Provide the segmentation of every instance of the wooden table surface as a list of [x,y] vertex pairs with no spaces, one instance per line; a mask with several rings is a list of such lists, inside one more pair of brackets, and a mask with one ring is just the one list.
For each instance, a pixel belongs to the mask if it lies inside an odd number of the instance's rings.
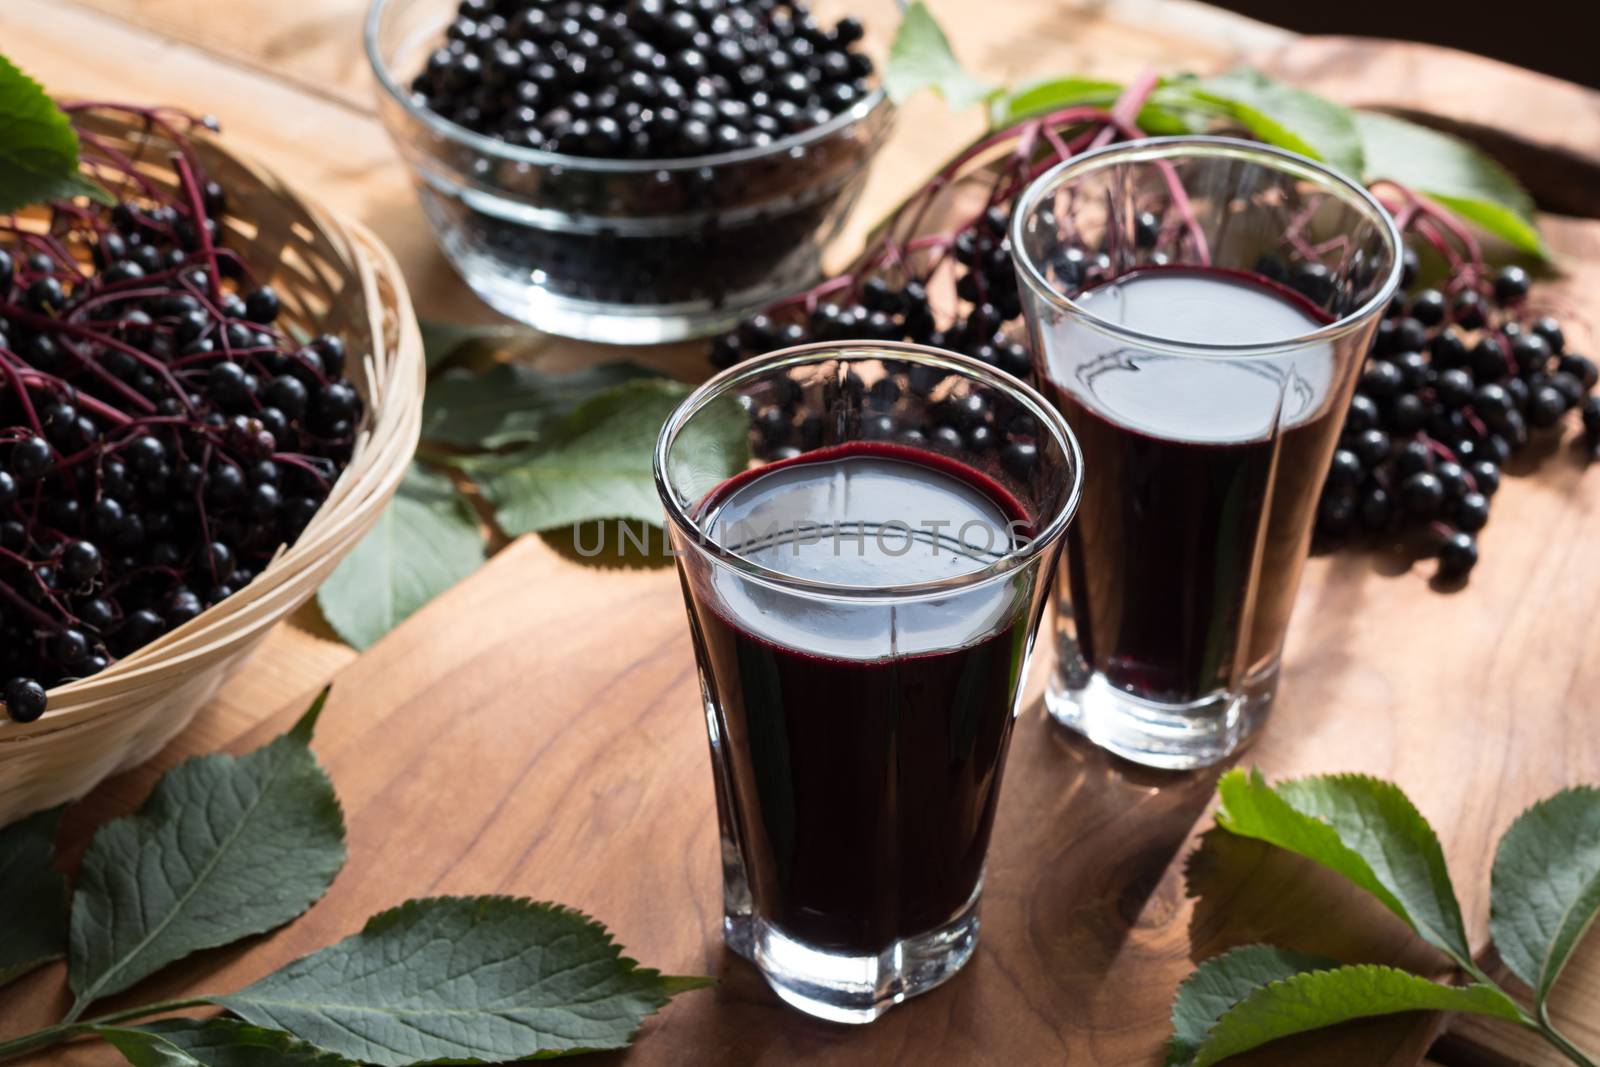
[[[1018,726],[991,859],[980,949],[963,975],[864,1030],[823,1025],[786,1009],[719,943],[716,832],[693,663],[676,580],[670,571],[602,571],[574,564],[540,539],[522,539],[361,657],[333,640],[311,611],[278,632],[194,724],[152,763],[106,784],[69,815],[67,837],[78,848],[103,818],[135,808],[161,770],[195,751],[250,748],[283,729],[322,681],[336,683],[316,744],[348,812],[352,859],[330,894],[302,920],[241,950],[205,953],[149,984],[140,997],[232,988],[356,929],[367,915],[413,895],[503,892],[564,901],[603,918],[638,958],[667,970],[718,975],[720,986],[673,1003],[615,1063],[1157,1063],[1172,989],[1201,957],[1259,938],[1330,955],[1441,970],[1441,962],[1370,901],[1292,857],[1206,832],[1215,775],[1161,775],[1114,761],[1049,725],[1035,701]],[[1497,835],[1528,802],[1570,783],[1600,781],[1588,696],[1599,683],[1600,483],[1565,451],[1502,489],[1471,586],[1450,596],[1429,589],[1428,567],[1385,556],[1341,555],[1311,562],[1287,652],[1284,691],[1269,730],[1244,759],[1275,776],[1353,769],[1398,779],[1439,828],[1476,945],[1486,945],[1487,869]],[[398,255],[424,318],[490,319],[441,260],[378,121],[358,36],[362,0],[286,4],[263,0],[6,0],[0,7],[0,49],[58,93],[167,102],[218,115],[227,134],[293,181],[374,228]],[[1144,68],[1213,70],[1247,58],[1343,98],[1429,110],[1467,126],[1513,115],[1531,145],[1600,159],[1600,105],[1555,81],[1447,55],[1303,39],[1182,0],[1007,0],[1004,19],[979,0],[935,3],[970,64],[996,80],[1067,71],[1126,78]],[[1261,1064],[1417,1064],[1428,1054],[1447,1064],[1556,1063],[1536,1045],[1496,1027],[1463,1026],[1439,1040],[1439,1019],[1415,1016],[1352,1026],[1249,1056]],[[873,175],[857,227],[908,191],[977,121],[924,98],[908,105]],[[1570,268],[1559,295],[1600,322],[1600,224],[1550,217],[1545,231]],[[1581,948],[1555,1012],[1579,1043],[1600,1048],[1600,943]],[[0,1039],[54,1020],[64,1008],[60,967],[50,967],[0,995]],[[552,340],[537,359],[557,369],[627,354],[692,378],[703,366],[686,346],[634,353]],[[76,1049],[47,1058],[67,1065],[116,1063],[106,1050]]]

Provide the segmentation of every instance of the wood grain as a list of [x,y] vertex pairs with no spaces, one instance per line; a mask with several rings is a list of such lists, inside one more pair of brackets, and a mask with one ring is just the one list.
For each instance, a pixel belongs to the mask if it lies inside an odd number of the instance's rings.
[[[719,976],[719,988],[674,1004],[627,1057],[629,1063],[970,1063],[1059,1059],[1129,1064],[1154,1062],[1171,988],[1198,956],[1259,935],[1357,958],[1428,964],[1392,921],[1341,884],[1284,855],[1230,841],[1204,851],[1194,883],[1218,908],[1198,909],[1186,894],[1182,858],[1210,800],[1214,775],[1164,776],[1117,763],[1057,729],[1033,706],[1019,726],[991,860],[981,948],[969,970],[943,989],[863,1030],[811,1021],[779,1005],[747,965],[723,951],[717,937],[718,865],[712,800],[692,658],[676,580],[670,572],[602,572],[571,564],[537,541],[520,541],[340,673],[314,745],[337,785],[350,829],[350,867],[308,916],[243,952],[210,952],[146,987],[149,997],[234,987],[355,929],[366,915],[414,894],[500,892],[559,899],[605,918],[632,952],[656,966]],[[1307,1041],[1296,1063],[1384,1062],[1380,1050],[1405,1050],[1394,1062],[1415,1063],[1429,1037],[1402,1020]],[[7,1001],[6,1033],[47,1018],[62,1009],[59,966],[26,981]],[[88,805],[98,818],[135,804],[148,782],[123,779],[108,784]],[[283,730],[303,705],[304,694],[228,747],[247,750]],[[1308,931],[1301,908],[1261,906],[1292,886],[1307,906],[1340,922]],[[84,1049],[49,1061],[68,1065],[110,1063],[101,1050]],[[80,842],[93,821],[74,817],[66,833]],[[1234,928],[1226,915],[1250,914],[1250,928]],[[144,774],[184,753],[181,743]]]
[[[717,941],[716,835],[692,659],[676,582],[671,573],[586,570],[540,541],[521,541],[362,657],[301,631],[281,629],[221,699],[154,763],[106,785],[71,814],[66,833],[77,849],[102,818],[136,807],[161,769],[198,750],[252,748],[285,727],[319,683],[338,669],[337,688],[317,742],[350,816],[351,863],[329,896],[301,922],[237,950],[202,954],[141,993],[229,989],[356,929],[367,915],[411,895],[499,891],[559,899],[601,915],[644,961],[670,969],[718,974],[722,985],[669,1007],[631,1053],[597,1063],[1156,1063],[1171,990],[1198,959],[1250,939],[1437,970],[1441,962],[1373,904],[1291,857],[1205,832],[1214,777],[1160,775],[1113,761],[1051,726],[1033,704],[1020,722],[995,838],[980,951],[964,975],[866,1030],[832,1028],[789,1012]],[[1440,829],[1477,945],[1486,944],[1487,866],[1496,837],[1527,802],[1569,783],[1600,780],[1585,697],[1600,681],[1596,492],[1571,448],[1559,446],[1538,473],[1509,477],[1483,541],[1484,561],[1466,591],[1434,592],[1424,566],[1395,551],[1313,560],[1288,648],[1284,694],[1271,727],[1245,759],[1274,776],[1355,769],[1397,778]],[[377,229],[400,258],[425,317],[488,318],[441,261],[366,97],[364,66],[351,60],[358,3],[201,5],[194,0],[87,0],[89,8],[39,0],[5,0],[0,19],[5,50],[54,89],[86,95],[138,96],[212,112],[259,157]],[[1278,31],[1173,1],[1017,4],[995,19],[990,5],[951,0],[940,9],[975,68],[1008,79],[1066,69],[1124,78],[1141,68],[1214,68],[1288,40]],[[1255,1064],[1418,1064],[1439,1020],[1402,1017],[1280,1045],[1249,1058]],[[856,230],[911,187],[965,128],[931,101],[915,101],[875,173]],[[1574,266],[1559,299],[1592,317],[1600,314],[1600,227],[1550,219],[1547,233]],[[3,994],[0,1037],[48,1022],[64,1009],[58,966]],[[1600,953],[1586,945],[1557,1012],[1574,1036],[1599,1046]],[[1460,1027],[1437,1050],[1441,1062],[1558,1062],[1496,1030]],[[559,369],[621,352],[552,341],[538,360]],[[701,373],[698,353],[682,348],[633,353],[687,377]],[[112,1064],[104,1050],[77,1049],[34,1063]],[[1342,92],[1380,82],[1349,61]],[[1504,101],[1466,96],[1463,106],[1486,113]],[[1409,82],[1410,99],[1425,99],[1426,71]],[[1593,350],[1595,336],[1579,325],[1575,345]]]

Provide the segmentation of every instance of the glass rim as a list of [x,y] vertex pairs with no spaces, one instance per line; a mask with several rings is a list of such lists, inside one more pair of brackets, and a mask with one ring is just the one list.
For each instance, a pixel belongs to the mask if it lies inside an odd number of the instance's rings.
[[616,174],[642,174],[657,171],[682,171],[744,163],[782,155],[793,149],[822,141],[881,110],[892,111],[893,106],[880,82],[865,96],[824,123],[775,140],[771,144],[697,156],[656,159],[608,159],[564,154],[519,146],[475,132],[411,101],[409,93],[397,82],[378,44],[381,17],[399,0],[372,0],[364,21],[363,40],[368,61],[382,89],[411,117],[445,138],[484,154],[513,162],[584,172]]
[[[809,343],[771,352],[737,364],[711,377],[680,402],[662,426],[652,458],[654,482],[670,523],[688,536],[698,552],[762,585],[794,593],[854,601],[909,599],[952,593],[989,582],[1028,564],[1063,534],[1079,507],[1083,481],[1082,454],[1077,440],[1061,413],[1032,387],[980,361],[942,349],[907,342],[850,340]],[[1024,543],[984,567],[947,578],[888,586],[855,586],[801,578],[762,565],[732,552],[705,534],[679,500],[667,470],[671,452],[681,430],[696,413],[738,387],[780,370],[835,359],[847,362],[896,358],[960,374],[1006,393],[1039,421],[1068,459],[1072,481],[1064,499],[1045,524]]]
[[[1019,275],[1036,295],[1106,335],[1152,350],[1198,358],[1236,358],[1242,356],[1281,353],[1326,343],[1357,329],[1387,305],[1397,291],[1403,268],[1403,241],[1391,215],[1365,187],[1336,170],[1304,155],[1256,141],[1209,135],[1182,135],[1139,139],[1092,150],[1058,163],[1032,182],[1019,199],[1010,224],[1010,239]],[[1389,272],[1372,296],[1355,309],[1313,331],[1269,343],[1227,344],[1183,341],[1139,331],[1108,320],[1053,287],[1023,242],[1025,221],[1045,198],[1082,175],[1122,162],[1160,162],[1183,156],[1243,159],[1310,180],[1341,195],[1345,202],[1365,214],[1386,237],[1392,252]]]

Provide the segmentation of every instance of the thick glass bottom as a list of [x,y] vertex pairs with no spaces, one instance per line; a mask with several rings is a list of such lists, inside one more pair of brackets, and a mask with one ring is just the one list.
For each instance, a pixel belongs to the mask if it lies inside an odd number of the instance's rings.
[[1100,672],[1067,672],[1057,667],[1045,696],[1046,709],[1057,722],[1082,734],[1099,746],[1127,760],[1159,769],[1184,770],[1214,765],[1240,751],[1263,725],[1276,693],[1279,665],[1277,659],[1251,676],[1239,690],[1183,704],[1152,701],[1113,686]]
[[970,958],[977,942],[979,923],[977,912],[982,881],[956,918],[935,930],[898,941],[877,955],[853,956],[817,949],[791,938],[756,915],[732,911],[724,917],[724,940],[733,951],[753,962],[776,994],[788,1004],[811,1015],[837,1023],[860,1024],[872,1022],[895,1005],[934,988],[955,975]]
[[630,237],[603,229],[564,231],[549,220],[534,222],[498,217],[505,206],[492,196],[460,189],[440,190],[424,184],[420,199],[447,259],[478,296],[496,310],[548,334],[595,342],[629,345],[667,343],[727,332],[749,311],[805,289],[821,271],[816,232],[823,224],[834,200],[798,207],[730,229],[717,229],[714,221],[684,221],[682,228]]

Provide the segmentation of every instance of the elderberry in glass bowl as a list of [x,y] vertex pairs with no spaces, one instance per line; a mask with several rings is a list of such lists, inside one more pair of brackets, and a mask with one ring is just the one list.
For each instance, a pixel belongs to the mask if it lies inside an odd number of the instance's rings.
[[[618,159],[649,147],[575,142],[568,127],[553,136],[520,138],[503,129],[482,133],[466,94],[450,118],[427,105],[435,101],[417,88],[443,45],[462,36],[460,0],[375,0],[366,23],[366,49],[380,86],[380,114],[412,173],[421,204],[448,259],[479,296],[496,309],[549,333],[609,343],[661,343],[727,330],[751,309],[807,287],[819,273],[821,249],[838,231],[864,185],[870,163],[889,131],[894,110],[882,90],[858,79],[854,93],[839,92],[825,118],[819,112],[742,146],[690,155]],[[498,57],[508,21],[531,9],[562,17],[559,36],[546,42],[566,71],[612,54],[616,47],[561,16],[562,4],[467,0],[485,11],[472,49]],[[695,5],[635,0],[629,4],[584,4],[621,21],[640,7],[660,7],[671,17],[695,11],[706,44],[717,0]],[[591,120],[583,129],[608,135],[606,124]],[[722,0],[724,11],[744,6],[740,0]],[[778,5],[767,0],[756,5],[769,14]]]

